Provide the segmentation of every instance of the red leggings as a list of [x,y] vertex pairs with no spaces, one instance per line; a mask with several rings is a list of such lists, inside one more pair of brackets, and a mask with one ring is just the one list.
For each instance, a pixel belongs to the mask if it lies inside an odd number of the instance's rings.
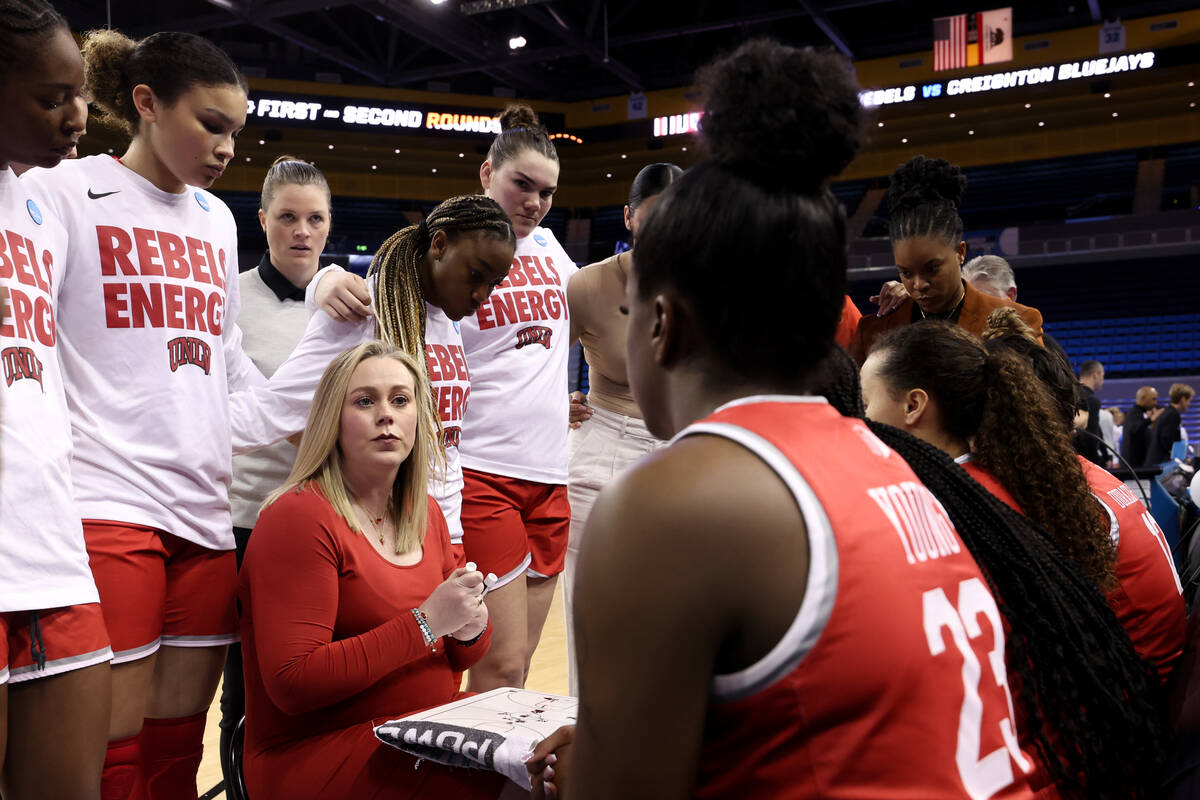
[[459,800],[496,800],[507,779],[490,771],[447,767],[423,760],[417,768],[414,758],[377,740],[369,723],[330,732],[259,754],[246,752],[245,773],[248,796],[253,797],[285,797],[289,800],[316,800],[333,797],[352,797],[356,800],[439,800],[444,797]]

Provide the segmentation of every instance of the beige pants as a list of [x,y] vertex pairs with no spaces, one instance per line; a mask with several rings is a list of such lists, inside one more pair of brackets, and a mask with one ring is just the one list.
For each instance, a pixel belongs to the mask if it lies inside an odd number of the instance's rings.
[[568,483],[568,496],[571,509],[570,530],[562,585],[566,626],[570,694],[578,694],[573,618],[573,587],[577,560],[582,543],[585,525],[596,497],[607,484],[643,456],[665,445],[649,433],[642,420],[593,407],[594,414],[578,428],[570,431],[568,441],[569,476]]

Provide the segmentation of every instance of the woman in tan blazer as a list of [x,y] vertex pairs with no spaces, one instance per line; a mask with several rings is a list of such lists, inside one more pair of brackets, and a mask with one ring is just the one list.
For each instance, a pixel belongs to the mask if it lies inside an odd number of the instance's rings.
[[864,362],[874,341],[883,333],[925,319],[938,319],[954,323],[978,336],[983,332],[988,315],[997,307],[1013,306],[1041,340],[1042,316],[1036,309],[980,293],[963,279],[961,270],[966,252],[962,222],[957,211],[967,182],[960,168],[943,160],[916,156],[893,173],[887,198],[891,214],[889,234],[900,279],[910,297],[886,317],[865,316],[859,321],[849,351],[860,365]]

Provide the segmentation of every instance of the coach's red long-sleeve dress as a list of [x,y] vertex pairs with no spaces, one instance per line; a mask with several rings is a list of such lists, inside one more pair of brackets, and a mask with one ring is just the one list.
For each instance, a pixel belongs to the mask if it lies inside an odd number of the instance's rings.
[[245,777],[250,797],[309,798],[496,798],[505,780],[494,773],[422,763],[375,740],[372,725],[461,697],[455,677],[485,654],[491,639],[491,625],[479,641],[466,647],[446,636],[431,653],[411,612],[455,569],[446,524],[435,499],[429,499],[429,523],[420,562],[402,567],[386,561],[361,534],[354,532],[314,486],[285,494],[260,515],[241,570],[242,637],[246,680]]

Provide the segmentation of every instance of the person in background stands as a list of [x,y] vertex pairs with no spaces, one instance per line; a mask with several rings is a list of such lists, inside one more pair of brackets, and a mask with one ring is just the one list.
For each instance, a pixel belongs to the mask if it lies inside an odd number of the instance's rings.
[[1117,407],[1101,408],[1099,416],[1103,439],[1107,447],[1102,448],[1102,466],[1108,467],[1117,465],[1116,454],[1119,450],[1120,424],[1117,419],[1123,420],[1123,414]]
[[1153,386],[1144,386],[1138,389],[1135,399],[1135,403],[1126,416],[1121,443],[1121,456],[1134,470],[1145,464],[1149,448],[1150,438],[1150,426],[1163,410],[1157,406],[1158,394]]
[[1150,431],[1145,466],[1152,466],[1171,460],[1174,443],[1181,439],[1181,416],[1188,408],[1195,393],[1191,386],[1181,383],[1174,383],[1169,390],[1169,404],[1154,421]]
[[1093,463],[1103,466],[1108,460],[1103,446],[1104,434],[1101,424],[1101,404],[1097,395],[1104,382],[1104,367],[1098,360],[1087,360],[1081,365],[1078,379],[1082,403],[1088,414],[1088,420],[1082,431],[1075,434],[1075,445],[1077,452]]
[[[580,340],[589,368],[590,394],[572,393],[572,417],[584,406],[581,422],[573,423],[568,439],[568,497],[572,514],[563,579],[563,602],[565,615],[570,694],[578,694],[572,602],[575,569],[587,519],[597,493],[633,462],[662,445],[645,427],[629,387],[625,364],[628,317],[621,313],[633,251],[628,250],[583,268],[570,280],[567,293],[571,317],[571,341]],[[636,246],[640,225],[656,204],[662,192],[683,174],[683,170],[672,163],[655,163],[641,169],[630,186],[629,200],[624,210],[625,223]]]

